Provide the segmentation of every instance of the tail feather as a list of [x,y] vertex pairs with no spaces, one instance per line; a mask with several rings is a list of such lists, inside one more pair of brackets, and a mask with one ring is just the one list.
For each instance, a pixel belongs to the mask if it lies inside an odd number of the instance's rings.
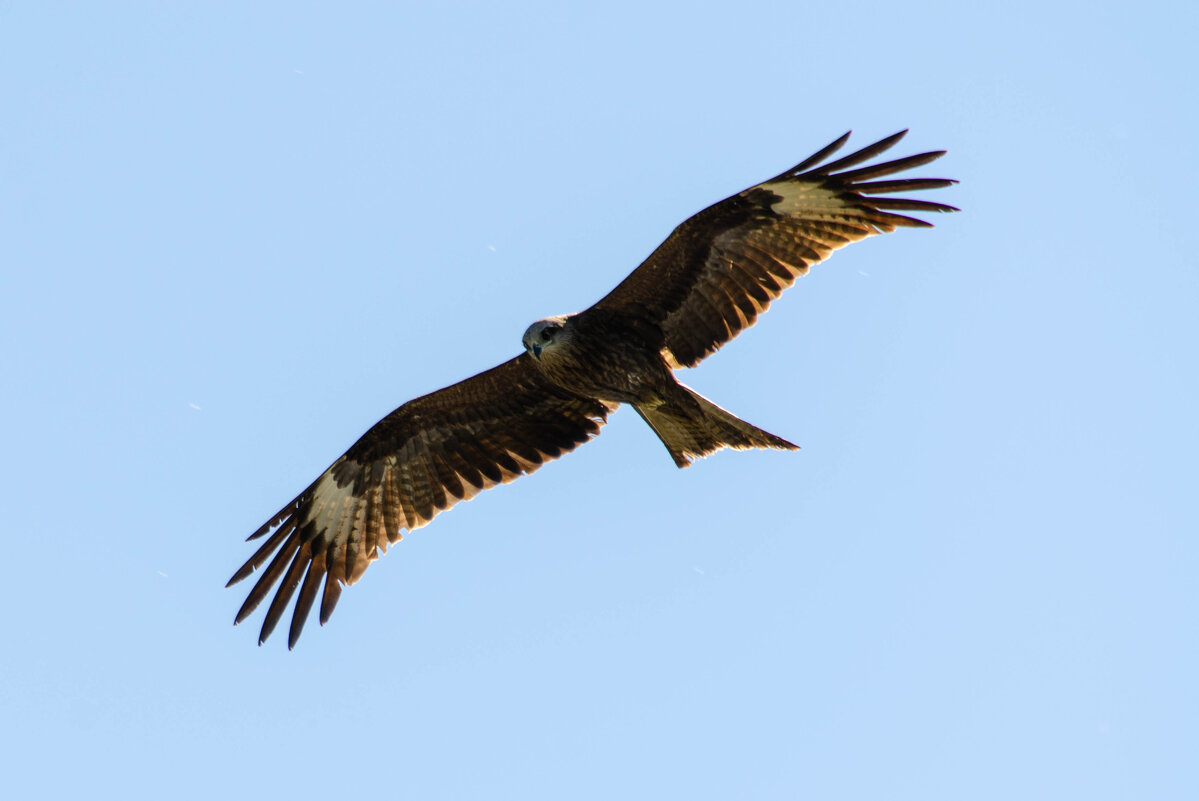
[[694,457],[701,457],[725,447],[737,449],[764,448],[797,450],[798,446],[743,421],[680,383],[677,392],[665,402],[654,405],[643,404],[633,406],[667,448],[678,467],[682,468],[690,465]]

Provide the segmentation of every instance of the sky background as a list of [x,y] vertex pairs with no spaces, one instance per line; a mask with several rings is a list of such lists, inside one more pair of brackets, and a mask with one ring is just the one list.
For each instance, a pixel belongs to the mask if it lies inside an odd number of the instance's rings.
[[[11,797],[80,797],[116,787],[128,798],[313,797],[339,794],[420,799],[1191,799],[1199,797],[1199,515],[1196,511],[1199,272],[1195,209],[1199,11],[1193,3],[639,3],[568,4],[14,3],[0,3],[0,357],[7,612],[0,661],[0,769]],[[685,217],[798,161],[852,127],[859,146],[910,126],[895,155],[946,148],[950,155],[919,173],[963,182],[927,196],[965,211],[844,249],[797,284],[754,327],[682,380],[749,421],[804,446],[800,452],[723,452],[681,472],[635,413],[619,411],[599,439],[530,477],[461,505],[393,548],[289,654],[284,631],[257,648],[261,616],[230,626],[248,585],[223,586],[253,549],[242,540],[395,405],[511,358],[531,320],[587,307],[625,276]]]

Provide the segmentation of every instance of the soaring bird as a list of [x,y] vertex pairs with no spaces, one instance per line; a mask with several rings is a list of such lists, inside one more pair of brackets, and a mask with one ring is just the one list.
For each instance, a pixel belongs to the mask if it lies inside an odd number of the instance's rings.
[[950,212],[958,209],[941,203],[896,197],[890,193],[943,188],[957,182],[948,179],[890,177],[939,158],[945,151],[928,152],[866,166],[858,166],[894,146],[908,131],[902,131],[839,159],[822,164],[848,141],[849,132],[789,170],[714,204],[684,221],[633,273],[586,311],[538,320],[523,333],[524,353],[496,367],[402,405],[371,428],[310,485],[248,537],[266,540],[227,583],[230,587],[266,565],[234,619],[243,622],[279,583],[260,630],[259,645],[272,633],[298,588],[287,644],[294,647],[323,583],[319,617],[322,625],[329,619],[344,586],[359,581],[367,567],[407,532],[429,523],[438,513],[489,488],[527,474],[592,438],[620,403],[631,405],[665,446],[678,468],[723,447],[795,449],[793,443],[745,422],[677,381],[672,371],[697,364],[750,325],[799,276],[846,244],[901,227],[931,227],[930,223],[897,212]]

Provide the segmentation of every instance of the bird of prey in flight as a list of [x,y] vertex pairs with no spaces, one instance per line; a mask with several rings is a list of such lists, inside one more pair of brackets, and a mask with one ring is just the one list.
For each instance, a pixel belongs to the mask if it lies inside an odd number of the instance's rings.
[[310,485],[248,537],[266,540],[228,582],[232,586],[266,565],[235,618],[239,624],[279,585],[260,628],[259,645],[272,633],[298,588],[288,639],[293,648],[323,583],[319,616],[322,625],[329,619],[344,586],[358,581],[369,565],[407,532],[429,523],[438,513],[489,488],[528,474],[592,438],[619,404],[630,404],[662,442],[678,468],[723,447],[796,449],[792,443],[745,422],[678,382],[672,371],[696,365],[750,325],[800,275],[847,244],[900,227],[931,227],[928,222],[896,212],[949,212],[957,209],[941,203],[896,197],[891,193],[943,188],[956,182],[948,179],[891,177],[941,157],[942,150],[859,167],[899,142],[906,130],[844,157],[822,164],[848,141],[848,133],[789,170],[712,205],[685,221],[629,276],[588,310],[536,321],[523,333],[523,353],[485,372],[406,403],[379,421]]

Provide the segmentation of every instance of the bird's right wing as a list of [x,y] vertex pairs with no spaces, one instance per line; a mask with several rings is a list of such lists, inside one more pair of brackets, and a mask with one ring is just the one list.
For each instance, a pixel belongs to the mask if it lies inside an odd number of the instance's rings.
[[642,320],[658,327],[664,339],[663,356],[674,366],[693,366],[749,326],[797,277],[844,245],[902,226],[927,227],[931,224],[896,211],[945,212],[958,210],[941,203],[884,195],[945,187],[957,182],[938,178],[891,178],[896,174],[939,158],[944,151],[929,152],[862,167],[856,166],[891,148],[907,131],[901,132],[832,162],[819,164],[846,143],[849,133],[784,173],[706,208],[681,224],[638,268],[592,308]]
[[483,490],[531,472],[595,436],[613,407],[563,390],[546,380],[527,353],[492,369],[402,405],[369,430],[316,481],[250,536],[250,540],[270,536],[229,581],[229,586],[246,578],[271,559],[236,616],[235,624],[246,619],[282,578],[258,636],[260,645],[272,633],[298,586],[300,591],[292,618],[289,647],[296,643],[323,579],[320,621],[324,625],[338,600],[342,585],[356,582],[371,563],[406,531],[427,524],[435,515]]

